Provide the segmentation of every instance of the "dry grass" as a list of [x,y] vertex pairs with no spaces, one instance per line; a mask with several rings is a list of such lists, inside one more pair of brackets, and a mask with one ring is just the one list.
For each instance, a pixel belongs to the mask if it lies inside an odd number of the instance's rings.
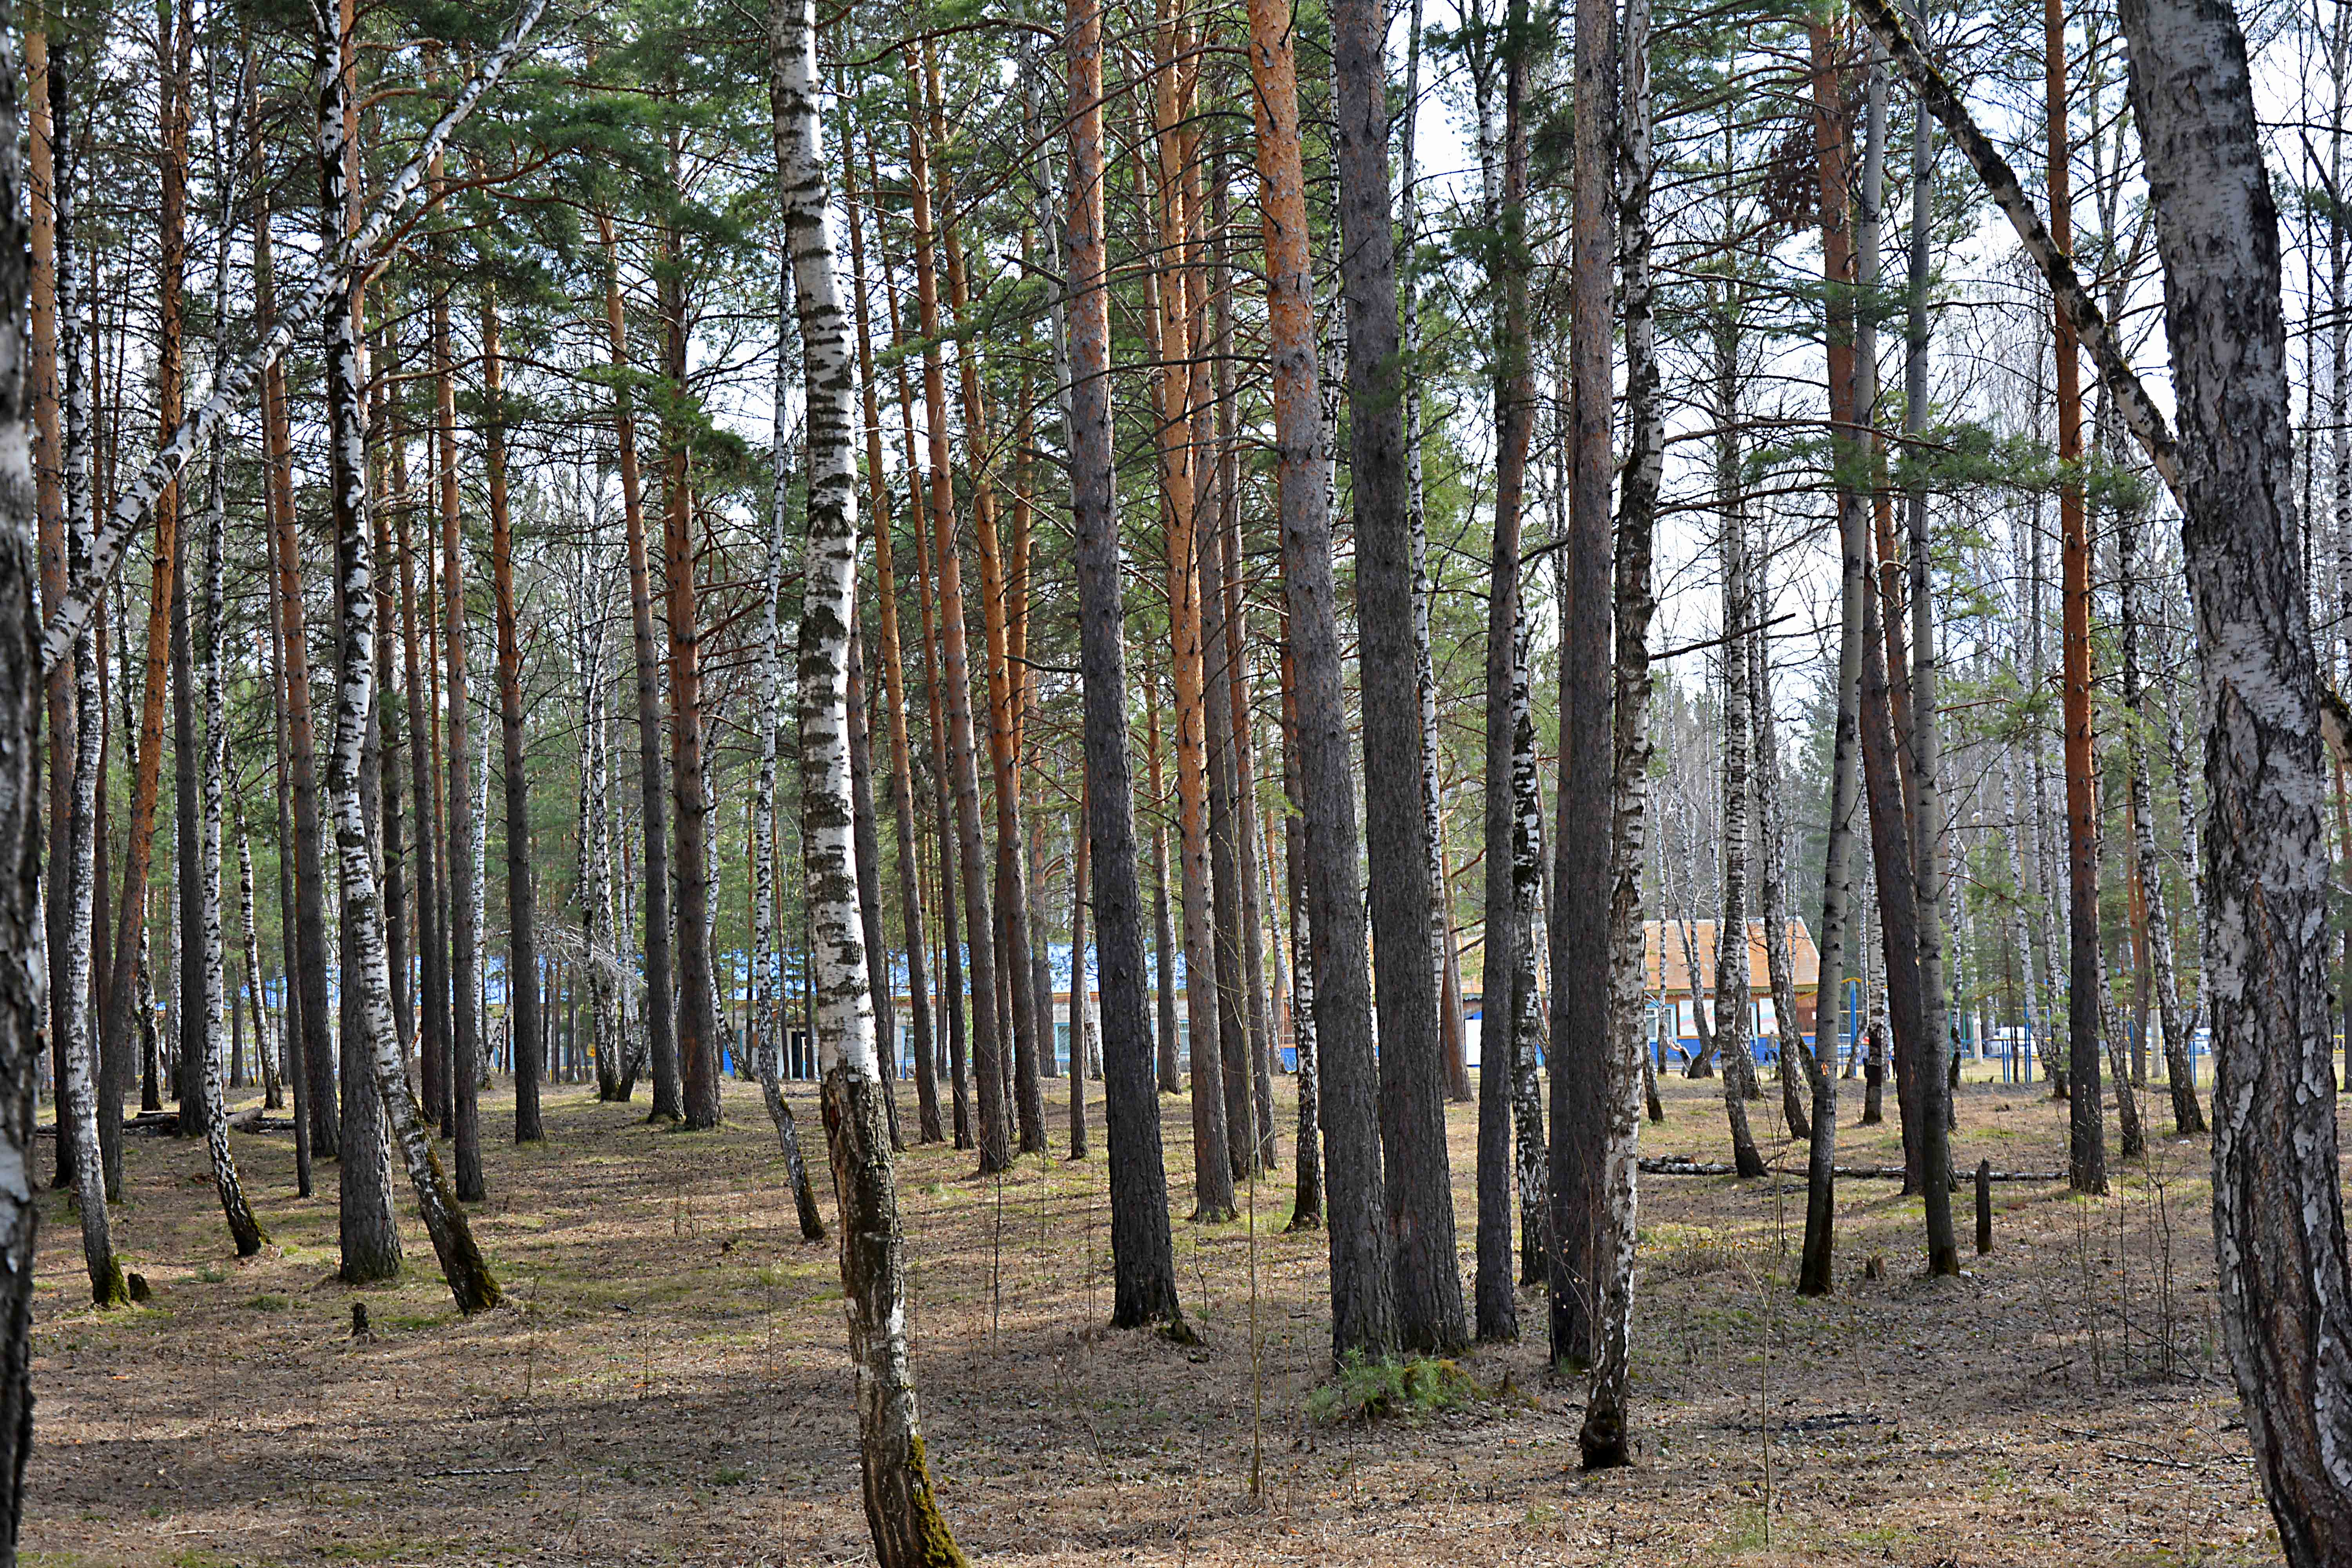
[[[1256,1226],[1175,1226],[1178,1266],[1202,1347],[1103,1329],[1110,1298],[1103,1162],[1029,1161],[1001,1183],[975,1179],[970,1154],[920,1149],[899,1165],[912,1267],[916,1363],[941,1496],[966,1550],[992,1563],[2220,1564],[2275,1560],[2214,1329],[2204,1146],[2165,1141],[2100,1204],[2042,1184],[1996,1187],[1998,1248],[1956,1282],[1919,1279],[1918,1208],[1885,1182],[1843,1187],[1837,1296],[1807,1303],[1786,1288],[1801,1227],[1801,1149],[1768,1142],[1790,1179],[1654,1178],[1646,1182],[1636,1375],[1642,1463],[1592,1478],[1575,1468],[1579,1384],[1547,1373],[1539,1298],[1521,1293],[1527,1340],[1465,1357],[1475,1399],[1416,1419],[1326,1425],[1307,1413],[1329,1376],[1323,1236],[1287,1234],[1289,1171],[1255,1194]],[[705,1135],[648,1130],[635,1110],[552,1090],[544,1147],[493,1145],[478,1232],[512,1304],[473,1322],[456,1320],[419,1229],[403,1225],[411,1269],[395,1286],[366,1291],[375,1335],[352,1340],[331,1203],[292,1200],[290,1139],[239,1136],[236,1150],[278,1246],[249,1264],[231,1258],[198,1143],[136,1139],[118,1241],[157,1288],[149,1306],[100,1315],[83,1304],[77,1233],[61,1196],[47,1203],[35,1324],[37,1432],[25,1541],[32,1563],[196,1567],[284,1563],[800,1563],[867,1559],[834,1249],[800,1246],[757,1090],[730,1085],[726,1128]],[[1973,1086],[1963,1094],[1956,1163],[2052,1168],[2063,1163],[2063,1114],[2035,1089]],[[1720,1101],[1675,1079],[1648,1151],[1727,1158]],[[1475,1111],[1452,1110],[1458,1225],[1468,1279]],[[1182,1099],[1162,1102],[1177,1214],[1190,1207],[1189,1114]],[[1857,1163],[1896,1159],[1894,1130],[1846,1127],[1842,1154]]]

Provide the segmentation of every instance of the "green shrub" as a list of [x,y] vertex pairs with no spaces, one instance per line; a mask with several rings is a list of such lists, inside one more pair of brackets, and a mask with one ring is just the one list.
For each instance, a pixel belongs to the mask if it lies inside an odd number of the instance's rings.
[[1412,1418],[1469,1404],[1477,1394],[1476,1384],[1459,1363],[1448,1358],[1368,1359],[1352,1351],[1340,1362],[1338,1384],[1318,1389],[1308,1398],[1309,1414],[1319,1422],[1371,1421],[1391,1418]]

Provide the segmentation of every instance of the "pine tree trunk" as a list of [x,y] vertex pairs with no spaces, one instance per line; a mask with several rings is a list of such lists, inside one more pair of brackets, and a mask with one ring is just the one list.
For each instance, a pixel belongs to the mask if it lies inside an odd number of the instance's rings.
[[[614,381],[614,427],[623,499],[630,590],[638,738],[643,886],[641,910],[646,1001],[646,1020],[654,1092],[648,1121],[675,1121],[683,1117],[674,1006],[667,811],[661,740],[663,711],[647,532],[645,520],[633,402],[626,380]],[[605,315],[610,364],[618,371],[631,364],[611,214],[600,210],[597,218],[605,267]],[[453,737],[453,757],[461,747]]]
[[479,850],[483,831],[472,786],[468,667],[453,364],[448,292],[445,286],[435,292],[433,326],[436,405],[436,451],[444,599],[442,627],[446,665],[449,895],[451,950],[453,1140],[457,1198],[478,1203],[488,1196],[480,1148],[478,1097],[488,1041],[481,1000]]
[[[929,415],[931,534],[937,571],[938,628],[946,723],[942,778],[953,789],[953,836],[965,915],[971,982],[971,1058],[976,1081],[980,1167],[983,1174],[1004,1170],[1012,1161],[1012,1140],[1004,1118],[996,961],[981,826],[976,742],[971,710],[971,687],[942,362],[938,347],[941,331],[933,251],[929,148],[919,112],[909,111],[910,175],[925,399]],[[948,949],[954,955],[958,945],[950,933]]]
[[[417,860],[415,889],[422,988],[419,1043],[421,1089],[425,1118],[448,1131],[440,1110],[449,1098],[451,1034],[448,945],[442,920],[441,881],[433,787],[436,770],[429,738],[435,708],[425,678],[425,660],[420,650],[416,574],[411,527],[412,502],[405,482],[405,427],[392,451],[403,494],[394,518],[400,574],[399,609],[405,697],[410,721],[407,734],[411,791],[415,803]],[[592,825],[601,822],[601,793],[598,816],[582,824],[583,845],[592,841]],[[600,893],[591,900],[591,908],[609,907],[608,897]]]
[[[1223,462],[1234,474],[1226,486],[1231,500],[1224,510],[1224,575],[1226,660],[1233,722],[1233,753],[1237,811],[1237,864],[1241,883],[1241,967],[1248,1004],[1250,1085],[1258,1167],[1266,1173],[1275,1171],[1279,1158],[1271,1084],[1278,1045],[1275,1031],[1277,1005],[1270,1003],[1266,983],[1267,915],[1265,900],[1269,877],[1263,860],[1267,851],[1258,830],[1254,706],[1245,650],[1251,646],[1243,577],[1238,441],[1227,440]],[[1223,417],[1231,421],[1235,399],[1226,395]],[[1230,394],[1231,355],[1221,374]]]
[[[1916,483],[1907,495],[1912,662],[1909,761],[1913,776],[1913,859],[1919,914],[1917,956],[1923,1017],[1916,1064],[1919,1163],[1929,1275],[1956,1277],[1960,1270],[1950,1206],[1951,1166],[1948,1137],[1953,1104],[1948,1071],[1954,1067],[1945,954],[1945,835],[1937,708],[1938,661],[1935,636],[1927,491]],[[1931,210],[1934,183],[1931,126],[1923,114],[1915,118],[1911,166],[1913,205],[1907,280],[1904,429],[1907,443],[1923,438],[1928,413],[1928,288],[1934,242]]]
[[514,540],[509,503],[501,323],[493,283],[482,288],[483,435],[491,529],[491,564],[498,655],[509,930],[507,971],[508,1016],[514,1043],[515,1142],[540,1142],[544,1136],[540,1107],[541,1011],[530,818],[529,779],[521,683],[521,649],[514,576]]
[[[674,947],[677,1004],[674,1023],[686,1128],[715,1128],[720,1119],[720,1068],[717,1008],[710,945],[709,822],[712,811],[704,762],[705,730],[696,563],[691,424],[681,412],[664,419],[663,565],[669,662],[671,803],[674,812]],[[675,398],[688,397],[685,280],[678,268],[679,236],[667,230],[662,237],[667,260],[657,285],[662,329],[662,375]]]
[[[947,726],[944,721],[940,683],[937,676],[939,637],[927,527],[928,498],[919,493],[912,505],[919,609],[922,625],[922,671],[927,698],[935,821],[940,870],[936,901],[942,938],[941,1033],[946,1040],[950,1089],[953,1147],[969,1150],[978,1148],[973,1112],[971,1079],[967,1050],[962,945],[957,939],[957,867],[961,842],[954,813]],[[920,473],[914,459],[910,409],[901,363],[901,413],[908,415],[908,471]],[[894,322],[894,337],[903,346],[904,337]]]
[[[2059,484],[2062,563],[2062,638],[2068,871],[2069,1176],[2074,1191],[2107,1191],[2099,1076],[2102,977],[2096,870],[2098,828],[2092,735],[2090,618],[2090,543],[2084,486],[2071,476]],[[2050,241],[2062,256],[2071,250],[2065,20],[2062,0],[2044,0]],[[2083,459],[2077,338],[2073,322],[2061,307],[2055,313],[2054,365],[2058,462],[2075,465]]]
[[1179,1037],[1175,1001],[1175,943],[1168,889],[1169,868],[1165,816],[1166,796],[1162,780],[1160,752],[1159,684],[1157,674],[1147,668],[1143,679],[1146,699],[1146,744],[1152,822],[1151,839],[1153,889],[1153,948],[1155,965],[1156,1055],[1160,1092],[1172,1094],[1182,1091],[1179,1068]]
[[[175,1027],[172,1032],[171,1094],[178,1108],[178,1135],[195,1137],[203,1125],[196,1074],[208,1051],[203,1006],[201,825],[195,676],[192,644],[187,530],[190,489],[184,481],[174,485],[167,502],[176,510],[170,628],[173,747],[174,780]],[[162,174],[157,369],[158,415],[163,433],[177,427],[184,411],[188,175],[193,6],[183,2],[174,16],[160,7],[157,46]],[[142,1110],[156,1104],[142,1093]]]
[[1293,1213],[1288,1230],[1320,1228],[1324,1222],[1322,1153],[1319,1121],[1319,1058],[1316,1026],[1317,997],[1307,882],[1304,788],[1297,741],[1298,721],[1286,608],[1283,613],[1279,659],[1284,797],[1287,808],[1284,814],[1285,883],[1288,893],[1292,961],[1291,1021],[1297,1065],[1297,1109]]
[[1902,794],[1885,636],[1882,629],[1883,580],[1874,574],[1864,588],[1860,736],[1885,972],[1884,991],[1894,1040],[1895,1083],[1905,1155],[1906,1195],[1922,1190],[1920,1137],[1924,1109],[1915,1097],[1920,1089],[1916,1072],[1906,1070],[1906,1056],[1923,1040],[1926,1026],[1918,957],[1918,901]]
[[[988,742],[996,829],[995,925],[975,925],[975,945],[995,935],[997,969],[1009,1001],[1011,1082],[999,1085],[1013,1110],[1020,1153],[1044,1152],[1045,1146],[1037,1063],[1038,1042],[1034,994],[1026,983],[1031,919],[1020,858],[1023,840],[1018,766],[1017,685],[1010,662],[1007,575],[997,522],[995,490],[989,473],[990,426],[978,357],[967,322],[971,308],[955,192],[944,166],[933,163],[943,206],[940,237],[956,347],[974,539],[980,571],[988,712]],[[934,146],[945,147],[943,106],[938,88],[936,57],[927,49],[923,58]],[[1003,1063],[1003,1037],[996,1036],[1001,1075]]]
[[[1841,561],[1840,637],[1820,942],[1805,1226],[1798,1288],[1801,1295],[1827,1295],[1833,1288],[1838,1057],[1843,1030],[1844,972],[1849,943],[1865,949],[1867,934],[1853,914],[1851,866],[1854,817],[1860,789],[1860,713],[1866,620],[1867,554],[1864,499],[1850,479],[1838,487],[1835,501]],[[1839,472],[1851,475],[1861,458],[1854,437],[1860,382],[1850,294],[1841,293],[1856,271],[1847,206],[1851,149],[1832,51],[1822,28],[1810,30],[1815,145],[1820,174],[1829,412],[1832,431],[1846,433],[1836,447]],[[1883,180],[1885,109],[1883,75],[1874,68],[1867,89],[1863,207],[1874,251]]]
[[[1113,1324],[1124,1327],[1184,1321],[1174,1271],[1153,1046],[1145,994],[1143,915],[1136,849],[1109,376],[1111,349],[1104,177],[1101,0],[1070,0],[1065,12],[1068,123],[1066,323],[1070,373],[1067,429],[1083,674],[1086,846],[1099,977],[1114,1278]],[[1074,957],[1074,992],[1083,988],[1083,960]]]
[[[282,973],[279,1034],[294,1125],[298,1196],[309,1197],[312,1193],[310,1097],[303,1011],[301,923],[298,878],[299,846],[292,826],[291,662],[285,626],[288,596],[280,590],[287,573],[280,552],[292,537],[289,454],[283,439],[281,388],[275,374],[265,379],[262,408],[266,465],[264,486],[270,652],[270,690],[276,767],[273,792],[276,809]],[[257,300],[267,307],[271,274],[267,184],[257,183],[254,247]]]
[[1507,163],[1499,238],[1488,277],[1503,305],[1496,352],[1496,468],[1485,666],[1485,907],[1478,1114],[1474,1331],[1480,1342],[1512,1342],[1518,1334],[1512,1210],[1516,1174],[1513,1115],[1522,1042],[1517,1030],[1520,951],[1532,938],[1518,921],[1517,706],[1525,618],[1520,584],[1522,515],[1536,395],[1528,332],[1526,217],[1525,55],[1533,44],[1514,35],[1506,41],[1510,56],[1507,101]]
[[[1333,573],[1327,453],[1318,374],[1311,268],[1291,16],[1280,0],[1249,0],[1250,46],[1266,264],[1277,486],[1288,637],[1296,698],[1297,801],[1305,841],[1300,885],[1307,890],[1310,955],[1300,970],[1310,976],[1315,1040],[1321,1073],[1315,1091],[1325,1147],[1334,1358],[1354,1352],[1377,1359],[1399,1347],[1399,1315],[1385,1216],[1365,920],[1357,878],[1354,764],[1348,736]],[[1377,47],[1361,67],[1377,69]]]
[[883,681],[882,700],[889,728],[891,805],[897,841],[897,868],[908,970],[920,1142],[943,1142],[930,991],[925,966],[926,921],[919,882],[904,671],[893,555],[893,529],[883,455],[883,440],[870,333],[860,204],[845,128],[842,150],[845,206],[848,216],[859,381],[866,433],[868,500],[875,549],[877,595]]
[[1369,879],[1380,1026],[1379,1070],[1384,1177],[1402,1346],[1411,1351],[1443,1354],[1464,1343],[1465,1329],[1444,1121],[1444,1082],[1432,964],[1430,849],[1421,787],[1423,742],[1415,673],[1409,476],[1406,469],[1381,16],[1373,0],[1338,0],[1332,10],[1339,134],[1338,197],[1342,235],[1340,270],[1349,333],[1349,465],[1356,526]]
[[1559,689],[1561,722],[1558,841],[1549,939],[1554,997],[1549,1064],[1551,1087],[1550,1162],[1553,1247],[1549,1339],[1554,1363],[1590,1364],[1599,1352],[1611,1101],[1589,1087],[1608,1081],[1612,1055],[1609,970],[1591,958],[1610,949],[1612,883],[1612,693],[1611,685],[1612,263],[1617,247],[1612,174],[1617,125],[1615,15],[1610,0],[1577,0],[1574,20],[1574,132],[1571,219],[1576,260],[1570,279],[1570,512]]
[[[98,1124],[109,1201],[121,1200],[121,1110],[130,1075],[131,1029],[139,1016],[134,994],[145,922],[160,791],[163,711],[179,548],[180,493],[177,482],[167,482],[152,500],[155,542],[148,604],[144,696],[140,708],[125,862],[119,897],[113,973],[107,983],[99,1052]],[[180,395],[180,275],[184,266],[184,139],[177,161],[165,150],[161,217],[159,333],[156,372],[160,410],[176,409]],[[159,77],[172,81],[168,53],[172,12],[159,6]],[[331,1116],[319,1121],[314,1110],[313,1148],[331,1157],[337,1147]],[[321,1043],[320,1052],[329,1058],[312,1079],[332,1084],[331,1044]],[[167,85],[162,95],[167,132],[176,92]],[[323,992],[323,952],[318,958]],[[163,425],[167,437],[177,420]]]
[[808,414],[809,507],[800,659],[802,819],[807,862],[825,1116],[844,1237],[841,1257],[845,1307],[857,1384],[864,1495],[877,1556],[883,1568],[963,1563],[932,1489],[908,1363],[907,1289],[882,1080],[862,947],[846,729],[847,645],[852,633],[857,533],[849,336],[835,289],[825,165],[818,131],[814,7],[810,0],[779,0],[770,15],[771,79],[780,198],[792,262]]
[[[1233,1181],[1243,1182],[1251,1174],[1257,1140],[1242,935],[1243,876],[1238,846],[1241,810],[1237,784],[1223,545],[1226,507],[1239,504],[1227,484],[1228,386],[1220,384],[1216,399],[1220,437],[1207,463],[1212,487],[1202,493],[1193,534],[1194,569],[1202,607],[1202,702],[1208,785],[1212,953],[1226,1159]],[[1219,351],[1230,350],[1230,294],[1213,280]],[[1230,358],[1219,352],[1220,382],[1229,377]]]
[[1159,266],[1147,279],[1154,374],[1150,377],[1156,424],[1171,663],[1180,931],[1195,1176],[1193,1220],[1210,1224],[1235,1216],[1218,1021],[1207,794],[1202,590],[1196,538],[1202,444],[1194,439],[1197,318],[1206,312],[1191,296],[1197,279],[1189,267],[1192,183],[1185,161],[1183,132],[1192,106],[1188,85],[1196,76],[1188,28],[1172,0],[1159,0],[1154,36],[1153,179],[1160,227]]

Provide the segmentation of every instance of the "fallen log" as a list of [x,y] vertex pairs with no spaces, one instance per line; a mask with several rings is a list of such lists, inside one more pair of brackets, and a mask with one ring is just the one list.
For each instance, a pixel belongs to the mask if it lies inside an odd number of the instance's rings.
[[[268,1115],[260,1107],[249,1107],[228,1115],[228,1126],[235,1131],[252,1133],[291,1132],[295,1127],[290,1118]],[[142,1111],[125,1118],[122,1124],[125,1134],[146,1136],[176,1136],[180,1121],[176,1110]],[[54,1123],[38,1125],[34,1131],[37,1137],[50,1138],[57,1136]]]

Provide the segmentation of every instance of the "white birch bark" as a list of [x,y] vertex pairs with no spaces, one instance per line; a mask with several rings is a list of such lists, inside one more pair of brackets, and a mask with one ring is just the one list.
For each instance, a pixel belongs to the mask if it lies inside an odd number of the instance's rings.
[[[101,1308],[129,1301],[122,1271],[112,1252],[97,1103],[97,1040],[90,1007],[91,935],[95,901],[96,806],[103,721],[95,638],[85,626],[73,640],[76,720],[74,789],[68,821],[68,948],[60,979],[65,987],[63,1051],[67,1070],[62,1114],[72,1119],[73,1176],[92,1300]],[[79,268],[72,239],[73,180],[61,177],[56,183],[56,230],[60,362],[65,404],[65,479],[70,582],[88,570],[94,525],[90,461],[91,399],[83,353]],[[16,457],[5,441],[0,441],[0,460]]]
[[[1615,604],[1608,1007],[1601,1196],[1601,1230],[1593,1257],[1598,1299],[1587,1406],[1578,1441],[1587,1469],[1630,1463],[1630,1380],[1638,1230],[1644,963],[1641,906],[1650,764],[1648,629],[1654,605],[1651,555],[1664,447],[1664,400],[1656,344],[1650,207],[1654,170],[1650,0],[1626,0],[1622,11],[1622,155],[1612,184],[1623,287],[1628,388],[1628,449],[1619,504],[1613,587]],[[1734,935],[1745,980],[1745,921]]]
[[264,981],[255,915],[255,882],[250,848],[240,815],[238,822],[239,876],[242,947],[247,980],[247,996],[254,1032],[256,1053],[265,1084],[265,1110],[278,1110],[282,1102],[283,1072],[275,1032],[271,1027],[264,999]]
[[773,925],[775,781],[783,679],[780,605],[790,481],[787,401],[789,358],[780,342],[772,445],[770,530],[765,551],[760,672],[754,696],[759,732],[759,762],[751,801],[752,874],[753,1058],[767,1108],[776,1131],[803,1240],[821,1241],[825,1234],[803,1153],[794,1115],[782,1090],[778,1047],[782,1027],[783,964]]
[[[216,437],[210,454],[205,508],[201,616],[194,652],[204,712],[205,757],[198,848],[204,1059],[197,1067],[200,1110],[216,1190],[238,1257],[253,1257],[268,1240],[246,1199],[229,1142],[226,1106],[226,1082],[229,1040],[221,891],[224,779],[229,764],[223,685],[221,635],[225,614],[223,571],[226,510],[224,453]],[[214,295],[216,323],[222,319],[226,295],[226,222],[217,248]]]
[[[438,1160],[410,1089],[392,1008],[382,889],[374,868],[361,787],[361,759],[374,699],[373,644],[376,605],[368,513],[362,375],[352,294],[339,289],[324,309],[334,479],[344,490],[335,505],[337,571],[341,592],[341,631],[329,783],[342,896],[342,919],[358,969],[342,979],[355,992],[352,1012],[361,1058],[370,1063],[393,1136],[407,1168],[432,1242],[460,1312],[471,1313],[499,1305],[500,1293],[471,1237],[469,1225]],[[339,62],[340,24],[333,0],[312,0],[317,32],[318,143],[330,212],[342,210],[344,83]]]
[[814,0],[774,0],[769,17],[771,89],[779,200],[785,226],[801,342],[808,435],[808,520],[799,672],[803,830],[819,1056],[824,1073],[824,1111],[840,1218],[845,1309],[856,1378],[865,1503],[880,1568],[962,1563],[933,1490],[924,1450],[908,1357],[906,1280],[891,1151],[859,910],[847,731],[847,656],[856,584],[857,535],[851,342],[834,273],[827,163],[821,143]]

